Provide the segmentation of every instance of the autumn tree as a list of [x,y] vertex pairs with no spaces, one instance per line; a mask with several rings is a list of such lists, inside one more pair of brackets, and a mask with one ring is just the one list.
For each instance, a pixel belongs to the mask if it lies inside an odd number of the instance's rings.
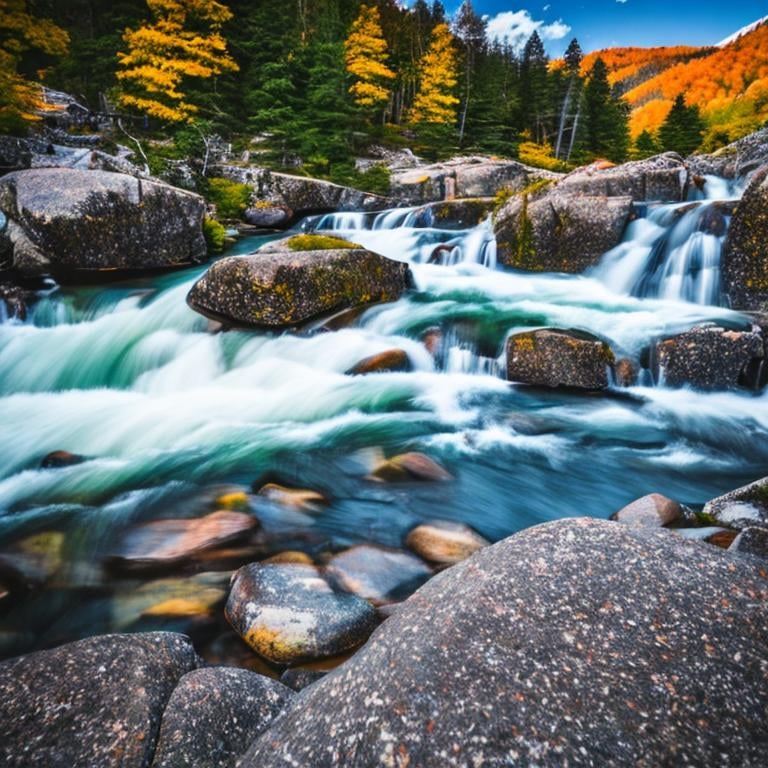
[[123,38],[128,47],[128,53],[118,53],[118,60],[121,68],[117,75],[127,88],[120,98],[123,104],[168,122],[189,122],[200,108],[191,102],[186,92],[188,79],[205,79],[237,69],[237,65],[227,52],[227,45],[220,28],[232,15],[228,7],[214,0],[146,0],[154,21],[135,30],[126,29]]
[[419,64],[420,83],[410,116],[411,122],[446,125],[452,125],[456,122],[458,99],[453,93],[457,83],[457,59],[453,36],[447,24],[439,24],[433,31],[429,47]]
[[351,26],[350,32],[344,44],[346,68],[355,80],[349,90],[356,105],[366,111],[374,112],[387,104],[390,96],[389,84],[396,78],[396,74],[387,66],[388,47],[382,31],[380,12],[376,6],[362,5],[358,16]]
[[701,145],[705,124],[701,117],[698,107],[694,105],[687,106],[683,94],[677,96],[671,110],[658,132],[659,142],[664,150],[676,152],[684,156],[689,155]]
[[69,35],[51,20],[38,18],[30,13],[28,0],[0,0],[0,132],[23,133],[26,121],[37,119],[34,110],[42,105],[40,87],[19,73],[19,66],[25,53],[31,49],[36,49],[47,55],[60,56],[67,52]]

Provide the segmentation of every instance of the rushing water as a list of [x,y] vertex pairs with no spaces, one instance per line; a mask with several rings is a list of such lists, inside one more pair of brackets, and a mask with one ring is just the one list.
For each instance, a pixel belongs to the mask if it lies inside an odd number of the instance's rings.
[[[334,501],[319,515],[284,512],[261,500],[253,508],[267,530],[286,546],[298,544],[316,555],[362,539],[398,546],[410,525],[431,518],[463,520],[494,540],[533,524],[570,515],[606,516],[633,498],[654,490],[693,504],[764,474],[768,458],[768,396],[743,393],[700,393],[647,386],[593,396],[512,386],[502,380],[504,340],[511,331],[543,326],[586,329],[608,338],[618,354],[638,358],[654,338],[711,319],[743,328],[746,319],[717,304],[715,263],[692,267],[693,289],[660,274],[683,247],[683,221],[688,243],[696,237],[702,206],[676,218],[668,206],[633,223],[625,243],[591,276],[537,275],[498,269],[490,223],[468,230],[438,229],[423,210],[400,210],[377,214],[338,214],[308,221],[304,227],[331,230],[393,258],[411,262],[417,289],[396,303],[374,307],[343,331],[295,334],[217,333],[185,304],[186,294],[203,269],[97,287],[52,288],[24,322],[0,323],[0,551],[37,532],[62,531],[66,536],[63,565],[53,587],[9,613],[0,629],[0,652],[8,653],[116,628],[114,600],[137,586],[104,579],[99,563],[127,526],[140,520],[202,514],[217,483],[252,484],[257,478],[277,474],[284,482],[325,490]],[[439,460],[455,475],[455,482],[404,488],[371,485],[365,478],[377,456],[419,449]],[[408,351],[414,371],[353,377],[343,373],[363,357],[394,347]],[[58,470],[40,470],[40,459],[54,449],[86,455],[85,463]],[[441,345],[434,359],[420,341],[426,330],[441,328]],[[243,240],[232,253],[247,253],[265,239]],[[706,254],[714,244],[701,242],[693,250]]]

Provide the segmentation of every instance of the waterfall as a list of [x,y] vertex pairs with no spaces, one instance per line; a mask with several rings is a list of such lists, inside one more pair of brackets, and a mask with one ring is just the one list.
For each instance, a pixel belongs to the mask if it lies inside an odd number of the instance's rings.
[[708,305],[720,305],[723,300],[721,285],[721,255],[734,205],[742,190],[738,185],[716,177],[708,177],[704,189],[695,191],[693,201],[658,206],[650,209],[645,216],[631,223],[621,244],[607,253],[591,274],[617,293],[642,298],[654,298]]

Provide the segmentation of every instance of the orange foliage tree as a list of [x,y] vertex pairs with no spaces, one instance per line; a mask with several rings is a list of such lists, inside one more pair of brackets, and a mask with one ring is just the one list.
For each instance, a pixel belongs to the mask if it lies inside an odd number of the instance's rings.
[[420,83],[410,115],[410,120],[415,123],[450,125],[455,124],[459,99],[453,94],[458,81],[458,67],[457,54],[453,36],[447,24],[443,23],[436,26],[432,33],[429,48],[421,60],[419,66]]

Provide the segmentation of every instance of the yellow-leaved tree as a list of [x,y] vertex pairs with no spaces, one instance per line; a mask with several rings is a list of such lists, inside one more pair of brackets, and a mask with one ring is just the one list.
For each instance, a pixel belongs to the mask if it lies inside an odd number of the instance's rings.
[[459,100],[454,94],[458,79],[458,58],[453,36],[447,24],[443,23],[436,26],[432,33],[429,47],[419,63],[419,87],[409,116],[411,122],[438,125],[452,125],[456,122]]
[[198,110],[185,93],[185,82],[192,78],[203,79],[238,69],[237,63],[228,55],[226,41],[221,33],[221,26],[233,16],[227,6],[214,0],[146,0],[152,15],[152,22],[135,30],[127,29],[122,37],[129,48],[127,53],[118,53],[118,60],[121,68],[117,75],[124,85],[125,91],[121,96],[121,104],[134,107],[148,115],[170,122],[189,122]]
[[353,23],[345,43],[345,58],[347,70],[355,79],[349,91],[358,106],[367,110],[374,110],[386,106],[390,96],[389,82],[395,79],[396,74],[385,65],[388,58],[386,41],[383,35],[379,10],[376,6],[362,5],[358,17]]
[[48,55],[64,55],[68,49],[69,35],[51,20],[35,17],[29,10],[27,0],[0,0],[0,133],[19,133],[24,131],[26,121],[38,119],[35,110],[43,107],[41,87],[18,73],[19,64],[25,52],[31,49],[37,49]]

